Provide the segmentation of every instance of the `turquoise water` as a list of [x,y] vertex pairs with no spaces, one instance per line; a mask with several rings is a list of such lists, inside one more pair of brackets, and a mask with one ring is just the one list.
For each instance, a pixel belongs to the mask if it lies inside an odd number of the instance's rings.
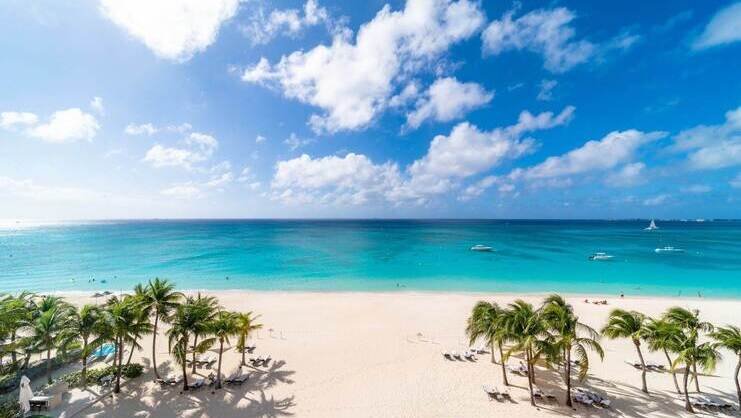
[[[599,294],[660,295],[705,296],[741,298],[741,221],[689,222],[659,222],[659,231],[643,231],[648,221],[398,221],[378,220],[350,221],[266,221],[226,220],[222,221],[147,221],[101,222],[31,226],[10,224],[0,228],[0,291],[89,291],[129,289],[136,283],[155,277],[170,278],[182,289],[337,290],[349,291],[426,290],[595,293]],[[587,256],[599,250],[615,256],[611,261],[589,261]],[[685,252],[656,254],[655,248],[666,246],[682,248]],[[474,244],[484,244],[497,249],[493,252],[469,251]]]

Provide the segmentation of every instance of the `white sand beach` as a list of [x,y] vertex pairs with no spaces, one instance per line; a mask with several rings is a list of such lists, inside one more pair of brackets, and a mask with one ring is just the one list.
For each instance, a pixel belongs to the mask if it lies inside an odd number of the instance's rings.
[[[124,386],[120,395],[104,398],[77,416],[102,417],[425,417],[635,416],[668,417],[685,416],[680,395],[674,393],[671,375],[661,372],[648,372],[649,396],[640,392],[640,372],[625,362],[637,359],[633,344],[626,340],[601,340],[605,351],[605,361],[592,357],[589,376],[584,382],[575,382],[575,387],[586,387],[613,400],[611,409],[577,406],[572,411],[563,405],[564,390],[561,378],[555,371],[539,368],[536,377],[539,387],[558,396],[558,402],[541,402],[537,409],[530,406],[526,378],[510,374],[512,401],[490,401],[481,387],[485,383],[503,389],[500,367],[491,363],[489,355],[479,355],[477,361],[445,360],[441,354],[442,350],[466,351],[469,346],[464,334],[465,321],[474,303],[483,299],[505,304],[514,300],[517,295],[441,293],[314,293],[224,291],[206,293],[217,297],[226,309],[258,312],[265,327],[253,336],[257,348],[251,357],[270,355],[273,360],[268,367],[248,370],[252,377],[242,386],[227,386],[214,394],[207,388],[181,395],[179,387],[161,388],[154,383],[151,371]],[[740,324],[741,301],[728,300],[649,298],[607,298],[608,306],[583,303],[586,297],[571,296],[566,299],[573,304],[582,321],[597,328],[602,326],[610,310],[617,307],[657,315],[668,307],[677,305],[700,310],[703,318],[717,325]],[[699,378],[703,391],[735,404],[735,389],[731,377],[737,359],[725,352],[725,357],[713,375]],[[162,376],[180,373],[167,353],[166,338],[159,336],[157,354]],[[230,349],[224,356],[224,373],[228,375],[238,367],[240,354]],[[135,360],[149,366],[151,335],[142,344],[145,350],[135,353]],[[77,304],[96,302],[92,298],[68,294],[66,298]],[[663,354],[646,351],[646,360],[666,364]],[[528,295],[522,299],[537,305],[543,297]],[[198,370],[201,375],[207,375],[212,370]],[[512,357],[509,364],[517,364],[518,359]]]

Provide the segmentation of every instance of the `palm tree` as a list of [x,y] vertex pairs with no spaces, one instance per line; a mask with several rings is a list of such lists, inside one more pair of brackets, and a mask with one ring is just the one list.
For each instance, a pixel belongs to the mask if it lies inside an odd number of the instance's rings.
[[720,327],[710,335],[716,340],[718,346],[722,347],[730,351],[736,355],[738,359],[737,364],[735,368],[734,379],[736,387],[739,404],[739,410],[741,410],[741,386],[739,383],[739,372],[741,369],[741,330],[735,326],[730,325],[726,327]]
[[671,372],[675,388],[678,394],[683,394],[679,386],[676,375],[676,371],[673,366],[673,361],[669,352],[677,353],[679,343],[682,338],[682,331],[680,327],[675,324],[664,319],[650,319],[645,326],[646,333],[645,338],[651,351],[662,351],[665,355],[669,369]]
[[123,364],[123,354],[126,342],[132,342],[132,351],[136,346],[136,339],[145,334],[151,331],[151,325],[146,321],[142,321],[142,314],[140,302],[135,296],[126,295],[121,298],[113,297],[108,301],[106,309],[106,315],[110,336],[114,339],[116,346],[116,350],[115,354],[116,360],[116,378],[113,393],[120,393],[120,381]]
[[73,313],[70,323],[70,331],[75,337],[82,339],[82,364],[81,379],[83,388],[86,388],[87,378],[87,358],[98,345],[102,342],[100,338],[95,338],[100,328],[101,314],[101,309],[96,305],[87,304]]
[[156,357],[156,343],[158,332],[158,324],[161,319],[165,320],[176,307],[183,297],[180,292],[176,292],[173,284],[166,280],[155,278],[154,281],[150,280],[147,285],[143,297],[144,304],[148,311],[154,312],[154,318],[152,348],[152,365],[156,378],[160,378],[157,368]]
[[33,318],[25,321],[24,331],[29,334],[27,350],[30,352],[39,352],[46,351],[47,356],[46,367],[46,374],[48,383],[52,384],[51,373],[51,350],[63,345],[65,341],[69,340],[71,335],[70,320],[73,311],[73,307],[64,301],[62,298],[54,296],[46,296],[35,302],[37,315]]
[[246,366],[245,355],[247,343],[247,340],[252,331],[262,328],[262,325],[255,322],[260,316],[254,316],[252,311],[244,313],[236,313],[236,319],[239,331],[238,334],[237,348],[241,351],[241,362],[240,366]]
[[641,313],[634,311],[628,311],[621,309],[615,309],[609,313],[608,321],[601,331],[603,335],[610,339],[625,338],[631,339],[637,351],[641,365],[642,391],[649,394],[646,382],[646,369],[644,359],[641,350],[641,339],[645,339],[646,331],[645,326],[646,320],[646,316]]
[[[167,330],[169,350],[173,355],[176,362],[182,367],[183,379],[183,390],[188,391],[188,385],[186,361],[188,350],[189,337],[195,331],[204,332],[207,328],[208,324],[203,322],[203,318],[208,316],[206,311],[210,310],[210,307],[198,302],[196,298],[188,297],[184,303],[178,305],[170,318],[170,329]],[[196,346],[194,351],[201,352],[205,351],[213,341],[207,340]]]
[[225,342],[229,343],[229,337],[240,333],[239,324],[237,321],[236,314],[230,312],[222,311],[209,323],[209,332],[219,341],[219,353],[215,389],[221,389],[222,385],[221,380],[221,372],[223,349]]
[[538,312],[534,310],[532,305],[521,300],[517,300],[508,306],[510,307],[502,317],[502,325],[507,330],[507,334],[512,338],[514,344],[507,352],[505,359],[515,352],[521,352],[525,354],[528,373],[528,381],[531,405],[535,406],[533,390],[534,376],[534,366],[541,354],[549,349],[547,341],[542,338],[546,336],[546,329],[544,321]]
[[594,350],[603,360],[604,352],[598,341],[599,333],[587,325],[580,322],[578,317],[574,314],[573,307],[560,296],[555,294],[546,298],[542,307],[541,314],[551,334],[551,343],[564,366],[564,378],[566,385],[566,405],[572,407],[571,392],[571,360],[572,350],[576,354],[579,367],[579,379],[583,380],[586,376],[589,368],[588,350]]
[[495,356],[495,344],[500,354],[500,360],[503,376],[503,384],[509,387],[504,359],[503,344],[505,337],[505,329],[500,325],[504,310],[499,305],[494,302],[478,301],[472,310],[471,315],[467,320],[466,333],[469,337],[470,343],[472,346],[476,340],[483,338],[486,343],[491,349],[491,359],[492,363],[496,363]]
[[[32,310],[33,304],[32,300],[33,294],[25,291],[16,296],[10,295],[6,295],[0,302],[0,332],[3,340],[10,340],[3,348],[10,354],[13,365],[17,365],[17,356],[18,352],[17,347],[18,330],[32,317]],[[0,353],[3,357],[6,352]]]
[[[188,298],[190,301],[198,307],[194,312],[200,316],[194,323],[194,328],[190,330],[193,337],[193,346],[194,348],[199,346],[198,341],[199,336],[206,334],[208,330],[208,324],[214,319],[220,308],[218,304],[218,300],[214,297],[210,296],[203,296],[199,291],[197,296]],[[196,354],[207,349],[208,345],[203,345],[202,351],[194,349],[192,353],[192,368],[191,372],[195,374],[196,368]]]
[[[690,310],[679,307],[673,307],[668,309],[664,315],[664,319],[680,327],[687,333],[689,338],[697,344],[701,333],[704,332],[708,333],[713,331],[713,324],[699,320],[699,310]],[[695,383],[696,391],[700,393],[700,389],[696,363],[692,363],[692,372]]]
[[713,371],[717,362],[720,358],[720,354],[716,349],[714,344],[709,343],[697,344],[696,336],[688,332],[683,332],[682,337],[678,346],[679,350],[678,355],[673,364],[673,369],[680,365],[684,365],[683,387],[685,398],[685,408],[689,413],[694,413],[690,400],[688,392],[688,384],[690,369],[694,367],[699,363],[703,370],[709,372]]

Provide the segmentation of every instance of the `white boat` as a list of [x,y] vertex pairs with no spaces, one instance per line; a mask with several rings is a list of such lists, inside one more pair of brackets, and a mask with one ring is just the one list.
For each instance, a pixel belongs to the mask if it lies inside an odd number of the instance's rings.
[[679,253],[684,252],[684,250],[679,248],[676,248],[672,246],[667,246],[660,248],[656,248],[655,251],[657,253]]
[[652,219],[648,227],[644,228],[644,230],[648,230],[648,231],[652,230],[656,230],[659,229],[656,225],[653,219]]
[[479,244],[477,244],[470,248],[471,251],[489,252],[493,251],[493,248],[492,247]]
[[603,261],[610,260],[614,258],[614,256],[606,254],[607,253],[601,252],[597,252],[590,256],[589,255],[589,260],[596,261]]

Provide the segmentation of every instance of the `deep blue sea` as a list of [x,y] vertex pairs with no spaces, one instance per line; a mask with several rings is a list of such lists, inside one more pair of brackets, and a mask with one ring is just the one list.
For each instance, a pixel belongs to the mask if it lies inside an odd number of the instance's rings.
[[[87,291],[128,289],[155,276],[171,279],[182,289],[228,289],[360,291],[416,290],[591,293],[602,294],[698,296],[741,298],[741,221],[683,222],[658,221],[659,230],[645,231],[648,221],[425,220],[177,220],[168,221],[113,221],[33,225],[9,223],[0,227],[0,291]],[[610,261],[591,261],[587,258],[596,251],[615,256]],[[475,244],[489,245],[496,251],[478,252],[469,250]],[[654,249],[668,245],[684,251],[658,254]]]

